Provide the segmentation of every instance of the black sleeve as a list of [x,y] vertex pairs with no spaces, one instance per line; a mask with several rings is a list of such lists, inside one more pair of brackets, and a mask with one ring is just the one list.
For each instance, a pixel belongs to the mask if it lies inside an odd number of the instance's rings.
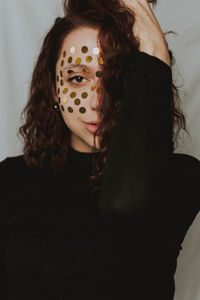
[[162,174],[167,174],[166,172],[173,150],[171,102],[172,92],[172,72],[171,67],[159,59],[144,52],[139,52],[132,55],[125,95],[123,101],[113,133],[104,169],[102,190],[100,196],[100,206],[103,214],[130,214],[142,209],[153,199],[158,198],[165,181]]

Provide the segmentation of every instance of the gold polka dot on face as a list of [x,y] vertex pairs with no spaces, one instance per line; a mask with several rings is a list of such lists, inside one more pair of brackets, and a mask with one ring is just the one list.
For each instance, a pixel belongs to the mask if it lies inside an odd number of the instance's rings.
[[57,83],[59,80],[59,76],[57,74]]
[[63,52],[63,57],[66,57],[66,51]]
[[61,61],[61,65],[63,68],[64,64],[64,60]]
[[76,105],[79,105],[81,101],[79,100],[81,99],[76,98],[74,101],[75,106]]
[[75,53],[75,47],[71,47],[70,49],[70,53],[73,54]]
[[89,72],[90,71],[86,68],[84,68],[83,71],[88,74]]
[[75,98],[76,96],[76,92],[72,92],[70,95],[71,98]]
[[60,85],[63,86],[64,83],[62,78],[60,81]]
[[98,62],[101,66],[103,64],[103,60],[101,56],[99,59],[98,57]]
[[81,49],[82,53],[87,53],[88,51],[88,47],[87,46],[83,46]]
[[62,104],[61,107],[62,111],[66,111],[65,110]]
[[68,63],[71,63],[72,62],[72,58],[71,55],[68,59]]
[[102,77],[102,72],[101,71],[97,71],[96,74],[97,77]]
[[60,76],[63,77],[63,74],[61,70],[60,72]]
[[67,103],[68,99],[66,96],[62,99],[62,100],[64,104]]
[[79,110],[80,113],[85,113],[86,111],[87,110],[83,107],[82,106]]
[[59,95],[60,91],[60,88],[58,88],[57,92]]
[[93,48],[92,52],[94,53],[92,54],[98,55],[100,51],[98,47],[94,47],[96,48]]
[[71,70],[66,71],[69,73],[67,74],[75,73],[73,72],[75,71]]
[[81,98],[85,98],[84,99],[88,97],[88,93],[87,92],[83,92],[81,96],[83,97]]
[[97,84],[93,84],[91,87],[91,91],[93,91],[95,89],[96,85]]
[[68,88],[64,88],[66,89],[63,89],[62,93],[63,91],[63,94],[66,94],[68,92]]
[[58,99],[59,104],[61,101],[60,96]]
[[79,57],[77,58],[76,58],[75,62],[76,64],[80,64],[81,62],[81,58]]
[[92,56],[87,56],[86,58],[86,62],[90,63],[91,61],[92,63],[92,58],[93,60]]
[[73,108],[72,107],[68,107],[68,110],[71,114],[73,112]]

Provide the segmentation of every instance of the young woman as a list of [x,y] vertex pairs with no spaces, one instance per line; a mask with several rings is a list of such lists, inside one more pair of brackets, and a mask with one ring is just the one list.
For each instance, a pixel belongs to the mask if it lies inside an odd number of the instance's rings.
[[65,16],[57,19],[46,36],[33,72],[28,102],[24,110],[24,122],[19,131],[24,139],[23,155],[7,158],[0,163],[0,232],[1,246],[0,251],[1,299],[64,299],[79,299],[83,297],[90,299],[153,299],[172,300],[174,295],[174,276],[177,258],[185,235],[199,210],[200,204],[194,195],[197,190],[200,171],[200,164],[198,160],[188,155],[173,153],[179,128],[186,129],[184,116],[178,108],[178,92],[172,80],[172,69],[173,57],[167,46],[164,36],[147,0],[106,1],[92,0],[70,0],[63,3]]

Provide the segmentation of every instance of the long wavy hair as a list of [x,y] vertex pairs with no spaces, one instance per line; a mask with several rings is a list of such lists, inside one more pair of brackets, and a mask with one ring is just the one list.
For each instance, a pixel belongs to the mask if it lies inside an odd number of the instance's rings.
[[[106,157],[112,135],[112,132],[115,125],[125,89],[127,77],[127,72],[131,53],[139,51],[139,43],[133,34],[132,30],[135,20],[134,13],[122,3],[117,0],[63,0],[64,17],[58,17],[44,39],[42,47],[38,58],[35,64],[28,97],[28,101],[21,115],[21,119],[24,119],[24,123],[19,129],[19,133],[22,137],[24,141],[23,151],[26,164],[30,167],[35,167],[47,172],[52,172],[56,174],[66,162],[68,157],[67,154],[70,143],[70,131],[64,121],[60,111],[54,108],[55,101],[50,87],[55,86],[56,78],[55,67],[59,57],[64,38],[74,30],[81,27],[88,26],[99,30],[98,39],[103,55],[103,66],[102,64],[103,76],[101,79],[101,95],[103,100],[98,109],[99,119],[102,121],[98,130],[93,137],[95,142],[95,135],[99,134],[100,142],[100,150],[96,156],[92,158],[93,170],[92,174],[88,179],[88,184],[96,190],[101,187],[101,177],[103,173],[103,167],[106,161]],[[180,128],[187,131],[185,118],[180,108],[180,99],[178,88],[172,82],[171,107],[173,126],[173,134],[174,147],[178,144],[177,139]],[[172,66],[175,62],[171,49],[169,51]],[[151,3],[155,6],[157,0],[152,0]]]

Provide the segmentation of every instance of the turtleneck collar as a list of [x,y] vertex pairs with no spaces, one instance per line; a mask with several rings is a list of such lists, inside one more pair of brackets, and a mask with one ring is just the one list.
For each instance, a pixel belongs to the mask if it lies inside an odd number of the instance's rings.
[[70,155],[71,155],[75,158],[79,159],[90,158],[94,157],[99,153],[97,152],[81,152],[75,149],[70,145],[69,146],[68,150]]

